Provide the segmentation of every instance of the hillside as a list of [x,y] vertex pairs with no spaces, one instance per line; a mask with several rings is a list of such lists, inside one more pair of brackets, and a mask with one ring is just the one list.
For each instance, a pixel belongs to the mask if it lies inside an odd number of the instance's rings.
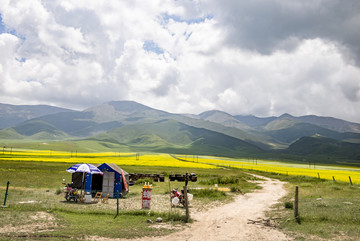
[[210,111],[204,112],[198,115],[200,118],[200,119],[209,121],[221,124],[225,126],[232,127],[239,129],[244,130],[250,129],[250,127],[245,124],[237,119],[233,116],[227,113],[221,111],[213,110],[214,111]]
[[309,157],[324,156],[326,153],[326,157],[329,161],[329,159],[342,160],[343,162],[352,161],[356,161],[360,162],[360,144],[351,143],[339,141],[334,139],[317,136],[311,137],[303,137],[289,146],[286,151],[286,153],[294,155],[300,155],[304,157]]
[[22,122],[35,118],[46,115],[53,114],[61,112],[70,112],[73,110],[68,109],[51,106],[45,105],[17,105],[1,104],[0,102],[0,129],[2,129],[14,126]]
[[201,155],[219,155],[219,153],[226,156],[237,156],[248,155],[255,156],[264,151],[253,145],[238,139],[216,132],[201,128],[192,127],[174,120],[164,120],[153,123],[129,125],[117,128],[106,133],[91,138],[91,140],[104,141],[128,146],[131,149],[136,150],[165,152],[176,153],[198,154]]
[[[26,120],[4,129],[0,130],[0,141],[5,147],[11,143],[24,141],[23,147],[37,141],[57,141],[57,149],[61,147],[61,142],[66,146],[78,146],[89,151],[104,150],[145,151],[230,156],[248,156],[277,157],[292,158],[296,156],[306,155],[314,141],[306,137],[320,136],[334,140],[340,143],[360,144],[360,124],[345,121],[329,117],[308,116],[296,117],[286,114],[276,117],[236,116],[217,110],[207,111],[197,115],[175,114],[156,109],[131,101],[111,101],[80,111],[74,111],[60,108],[44,106],[17,106],[18,110],[17,115],[21,116],[21,113],[33,113],[32,110],[37,110],[33,115],[41,115],[34,118],[28,115]],[[356,158],[356,154],[345,154],[349,153],[356,153],[357,145],[342,144],[337,146],[337,158],[341,156]],[[325,157],[330,154],[326,148],[321,148],[308,155]],[[14,113],[4,110],[1,114],[3,119],[14,117]]]

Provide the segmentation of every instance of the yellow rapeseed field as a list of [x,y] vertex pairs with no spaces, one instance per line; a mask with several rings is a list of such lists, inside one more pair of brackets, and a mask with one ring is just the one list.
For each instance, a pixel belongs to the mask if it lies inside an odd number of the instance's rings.
[[184,160],[189,161],[195,163],[202,163],[211,165],[235,167],[236,168],[241,168],[249,170],[257,170],[262,171],[282,174],[289,175],[301,175],[306,176],[317,177],[323,179],[333,180],[333,178],[338,181],[350,182],[349,176],[353,183],[360,183],[360,168],[339,166],[321,165],[315,165],[291,163],[273,161],[263,160],[237,159],[197,156],[181,155],[177,155],[178,158]]
[[0,160],[32,161],[55,162],[84,163],[90,163],[97,164],[106,163],[114,163],[120,166],[132,165],[139,166],[151,166],[197,168],[215,169],[221,166],[263,171],[288,175],[299,175],[317,177],[324,179],[349,182],[349,176],[353,183],[360,184],[360,168],[339,166],[321,165],[313,165],[281,162],[265,160],[239,159],[213,157],[209,156],[177,155],[174,157],[168,154],[149,154],[127,153],[111,152],[93,153],[62,152],[47,150],[48,151],[26,150],[12,150],[0,154]]
[[100,164],[103,163],[114,163],[120,166],[132,165],[139,166],[154,166],[194,168],[200,168],[213,169],[218,167],[213,165],[209,165],[202,163],[196,163],[180,161],[168,154],[149,154],[127,153],[112,152],[96,153],[59,152],[49,150],[47,151],[25,150],[14,150],[12,151],[6,151],[2,156],[0,153],[0,160],[29,161],[54,162],[84,163]]

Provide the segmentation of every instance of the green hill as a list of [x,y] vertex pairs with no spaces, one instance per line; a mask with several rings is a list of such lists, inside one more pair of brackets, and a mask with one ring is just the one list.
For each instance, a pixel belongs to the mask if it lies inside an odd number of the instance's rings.
[[181,153],[211,155],[223,155],[228,156],[255,155],[264,152],[256,146],[235,138],[216,132],[201,128],[198,128],[187,125],[174,120],[163,120],[153,123],[137,124],[124,126],[113,130],[105,134],[101,134],[90,139],[93,140],[104,141],[126,145],[131,149],[147,151],[151,150],[154,151],[176,153]]
[[22,122],[35,118],[46,115],[53,114],[61,112],[71,112],[74,110],[45,105],[14,105],[4,104],[0,103],[0,129],[2,129],[14,126]]
[[[198,115],[174,114],[159,110],[131,101],[112,101],[95,106],[82,111],[72,111],[64,109],[56,109],[40,106],[16,106],[16,115],[24,117],[35,108],[38,112],[32,115],[28,115],[28,119],[9,128],[0,130],[0,139],[4,146],[16,145],[22,147],[51,148],[58,150],[62,148],[74,150],[97,151],[140,151],[211,155],[274,158],[285,156],[299,160],[302,155],[310,155],[326,159],[327,152],[320,148],[315,150],[310,148],[315,141],[304,137],[321,136],[335,140],[341,143],[360,143],[360,124],[345,121],[329,117],[309,116],[295,117],[287,114],[277,117],[233,116],[227,113],[215,110],[204,112]],[[357,145],[340,144],[336,146],[336,152],[328,155],[338,158],[357,158]],[[10,113],[12,109],[1,112],[1,103],[0,106],[0,120],[15,117]],[[47,146],[37,144],[46,139]]]
[[341,160],[345,161],[352,160],[360,162],[360,144],[351,143],[339,141],[334,139],[318,136],[314,137],[303,137],[289,146],[286,151],[287,154],[313,157],[317,156],[321,156],[325,159]]

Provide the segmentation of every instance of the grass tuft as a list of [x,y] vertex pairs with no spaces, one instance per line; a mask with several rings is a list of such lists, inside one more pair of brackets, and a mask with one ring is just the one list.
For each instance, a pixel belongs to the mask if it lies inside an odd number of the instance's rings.
[[284,205],[285,208],[288,209],[293,209],[294,204],[292,203],[294,202],[285,202]]

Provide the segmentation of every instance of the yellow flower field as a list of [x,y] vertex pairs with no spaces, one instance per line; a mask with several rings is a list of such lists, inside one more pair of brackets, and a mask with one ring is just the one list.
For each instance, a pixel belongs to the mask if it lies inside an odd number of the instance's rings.
[[248,170],[255,170],[290,175],[299,175],[317,177],[324,179],[348,182],[350,176],[353,183],[360,184],[360,168],[324,165],[313,165],[281,162],[265,160],[236,159],[205,156],[181,155],[172,156],[168,154],[149,154],[127,153],[112,152],[96,153],[59,152],[49,150],[45,151],[25,150],[12,150],[11,152],[7,151],[0,154],[0,160],[32,161],[55,162],[84,163],[114,163],[120,166],[132,165],[139,166],[153,166],[195,168],[199,168],[214,169],[220,166],[240,168]]
[[184,160],[196,163],[202,163],[212,165],[222,166],[226,166],[251,170],[257,170],[262,171],[282,174],[289,175],[299,175],[315,177],[319,177],[323,179],[333,180],[333,176],[336,181],[340,181],[349,182],[349,178],[350,176],[353,183],[360,183],[360,168],[350,167],[337,166],[323,165],[313,165],[281,162],[264,160],[237,159],[197,156],[181,155],[177,155],[178,158]]
[[126,153],[111,152],[99,153],[60,152],[48,150],[49,151],[21,150],[15,150],[10,152],[8,151],[1,155],[0,153],[0,160],[29,161],[56,162],[83,163],[101,164],[102,163],[114,163],[120,166],[132,165],[139,166],[160,166],[198,168],[214,169],[218,167],[213,165],[209,165],[202,163],[196,163],[180,161],[167,154],[148,154]]

